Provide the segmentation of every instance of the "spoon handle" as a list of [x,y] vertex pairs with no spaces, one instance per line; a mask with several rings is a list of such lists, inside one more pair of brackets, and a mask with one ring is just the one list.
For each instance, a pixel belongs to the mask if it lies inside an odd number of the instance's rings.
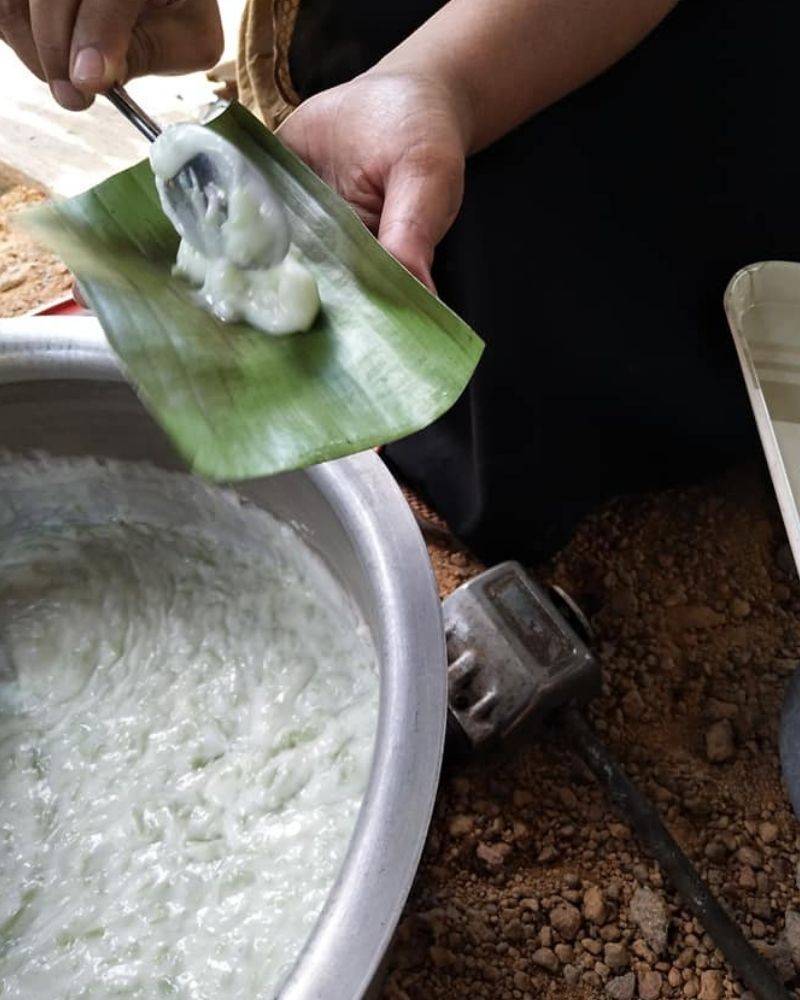
[[162,130],[136,102],[132,99],[121,85],[115,85],[105,93],[106,98],[142,133],[146,139],[152,142],[160,135]]

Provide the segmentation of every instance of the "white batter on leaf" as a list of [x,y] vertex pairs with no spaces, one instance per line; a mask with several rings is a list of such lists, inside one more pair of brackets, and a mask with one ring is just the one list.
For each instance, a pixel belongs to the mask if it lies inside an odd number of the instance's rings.
[[[228,323],[241,320],[269,334],[295,333],[309,329],[321,308],[316,281],[303,261],[299,249],[291,244],[290,224],[282,204],[263,175],[227,140],[201,125],[179,124],[165,130],[152,145],[150,158],[163,209],[182,238],[174,271],[199,289],[204,306]],[[173,211],[168,186],[182,169],[200,154],[212,164],[223,186],[207,188],[205,198],[195,197],[203,250],[187,241],[179,214]]]
[[262,1000],[274,995],[314,925],[343,859],[367,781],[377,714],[376,655],[365,627],[344,591],[292,530],[262,512],[193,479],[134,465],[48,460],[0,462],[0,627],[15,670],[0,686],[0,996],[28,1000],[172,996],[204,1000]]

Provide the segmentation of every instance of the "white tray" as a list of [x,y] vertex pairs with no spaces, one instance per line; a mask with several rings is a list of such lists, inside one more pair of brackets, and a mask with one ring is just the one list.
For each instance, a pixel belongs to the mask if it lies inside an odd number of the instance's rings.
[[725,307],[796,566],[800,567],[800,264],[776,261],[753,264],[738,272],[729,284],[725,297]]

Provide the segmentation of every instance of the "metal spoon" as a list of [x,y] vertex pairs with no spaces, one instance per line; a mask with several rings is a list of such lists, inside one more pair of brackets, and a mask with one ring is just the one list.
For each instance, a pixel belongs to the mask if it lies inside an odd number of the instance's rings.
[[[174,176],[159,186],[159,192],[170,204],[165,209],[177,231],[208,260],[224,256],[222,228],[228,219],[230,206],[229,185],[235,183],[235,178],[230,176],[231,168],[225,156],[198,153],[188,160]],[[283,210],[268,207],[276,205],[276,197],[262,173],[243,162],[248,187],[260,209],[262,221],[272,232],[272,245],[268,250],[253,253],[248,259],[235,262],[242,270],[257,270],[272,266],[282,261],[289,249],[290,231]],[[119,112],[150,141],[154,142],[162,133],[161,129],[121,86],[114,86],[105,95]]]
[[[188,161],[174,177],[168,181],[165,186],[170,203],[181,226],[181,234],[199,251],[208,257],[216,255],[218,248],[207,246],[208,227],[204,232],[200,222],[213,204],[214,211],[225,216],[227,212],[227,200],[225,184],[211,159],[204,154],[198,154]],[[163,130],[130,96],[122,86],[116,85],[104,94],[114,106],[147,140],[153,143]]]

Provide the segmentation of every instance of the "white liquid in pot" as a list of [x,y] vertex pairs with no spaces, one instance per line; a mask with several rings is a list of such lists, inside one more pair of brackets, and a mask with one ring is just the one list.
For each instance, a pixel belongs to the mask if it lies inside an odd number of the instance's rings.
[[0,464],[0,627],[15,673],[0,679],[0,990],[4,998],[186,997],[195,1000],[250,1000],[273,997],[315,923],[344,857],[367,781],[377,717],[377,655],[349,597],[289,527],[197,481],[140,466],[49,460]]

